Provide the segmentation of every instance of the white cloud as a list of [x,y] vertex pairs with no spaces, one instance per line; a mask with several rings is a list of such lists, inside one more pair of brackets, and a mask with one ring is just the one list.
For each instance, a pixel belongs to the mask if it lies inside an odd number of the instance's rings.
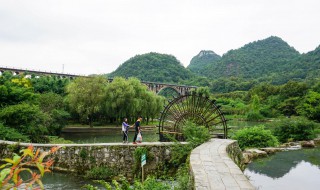
[[32,1],[15,0],[9,1],[0,0],[0,65],[44,70],[61,71],[63,63],[66,72],[83,74],[100,73],[107,73],[113,71],[122,63],[134,55],[150,52],[168,53],[174,55],[186,66],[194,55],[203,49],[210,49],[221,55],[231,49],[239,48],[247,43],[268,37],[272,35],[279,36],[301,52],[311,51],[320,44],[320,24],[318,20],[320,13],[317,9],[320,4],[319,0],[284,0],[280,1],[272,0],[244,0],[240,1],[234,0],[223,1],[201,0],[139,0],[133,1],[127,0],[85,1],[81,0],[67,1],[63,0],[49,1],[42,0]]

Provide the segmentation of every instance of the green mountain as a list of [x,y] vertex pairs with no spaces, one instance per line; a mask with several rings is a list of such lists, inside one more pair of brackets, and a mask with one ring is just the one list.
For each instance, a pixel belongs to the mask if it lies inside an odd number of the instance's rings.
[[299,57],[300,53],[290,46],[284,41],[281,38],[272,36],[266,39],[253,42],[246,45],[240,48],[235,50],[231,50],[224,54],[220,60],[207,65],[205,69],[203,74],[209,78],[216,79],[226,77],[234,77],[248,79],[252,79],[264,77],[267,77],[274,74],[284,74],[290,70],[292,65]]
[[319,45],[316,49],[305,54],[302,54],[300,58],[298,63],[292,66],[292,69],[296,70],[296,72],[303,73],[304,77],[309,80],[314,80],[312,79],[320,78],[320,47]]
[[126,61],[121,65],[113,72],[108,75],[108,77],[113,77],[117,76],[126,77],[135,77],[143,81],[155,82],[176,83],[180,83],[183,81],[188,80],[194,76],[191,72],[182,65],[175,57],[171,55],[155,53],[151,52],[146,54],[138,55],[135,56]]
[[203,74],[207,66],[213,64],[222,58],[214,52],[210,50],[201,50],[198,55],[194,56],[191,60],[190,63],[187,68],[191,71],[196,74],[201,75]]

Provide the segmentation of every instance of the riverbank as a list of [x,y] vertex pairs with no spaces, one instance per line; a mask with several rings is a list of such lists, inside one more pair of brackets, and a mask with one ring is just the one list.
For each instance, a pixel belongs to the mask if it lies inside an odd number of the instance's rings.
[[283,144],[278,147],[273,147],[259,148],[255,148],[247,149],[242,152],[245,164],[249,164],[250,163],[255,159],[268,156],[268,155],[283,151],[295,150],[303,148],[313,148],[320,144],[320,138],[316,138],[316,139],[308,141],[302,141],[286,143]]
[[295,150],[277,152],[276,154],[266,156],[266,157],[256,159],[248,165],[244,171],[244,174],[248,177],[250,181],[257,189],[262,190],[281,190],[286,189],[299,190],[306,189],[310,190],[315,189],[313,190],[319,189],[320,183],[319,179],[320,177],[320,146],[313,148],[303,148]]

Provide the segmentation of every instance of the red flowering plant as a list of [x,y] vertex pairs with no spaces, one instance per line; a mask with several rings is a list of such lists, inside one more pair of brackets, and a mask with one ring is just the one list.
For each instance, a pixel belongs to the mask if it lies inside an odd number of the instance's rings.
[[[0,166],[1,171],[0,172],[0,189],[15,189],[19,188],[32,189],[45,189],[42,183],[41,178],[46,172],[51,172],[50,168],[54,162],[53,159],[49,159],[44,162],[44,158],[49,155],[57,151],[61,147],[53,147],[48,151],[44,151],[40,153],[39,147],[34,154],[34,149],[32,145],[31,145],[26,149],[19,151],[23,154],[20,156],[14,153],[13,159],[8,158],[2,159],[2,162],[6,162]],[[27,171],[30,175],[30,179],[22,179],[20,175],[21,171]],[[38,169],[38,171],[31,170],[28,166],[36,166]]]

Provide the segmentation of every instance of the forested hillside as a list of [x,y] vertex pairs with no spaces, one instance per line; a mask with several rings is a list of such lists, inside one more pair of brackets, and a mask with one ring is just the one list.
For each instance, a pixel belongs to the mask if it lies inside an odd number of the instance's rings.
[[216,62],[221,59],[221,56],[217,55],[216,53],[210,50],[201,50],[198,55],[194,56],[191,60],[190,63],[187,68],[191,70],[194,73],[198,75],[202,75],[205,71],[204,71],[207,66],[211,65],[211,66]]
[[135,77],[143,81],[158,82],[175,83],[179,83],[183,81],[188,80],[192,78],[193,74],[182,65],[174,56],[165,54],[153,53],[146,53],[148,54],[137,55],[131,58],[118,67],[115,71],[109,74],[108,77],[113,77],[117,76],[126,77]]
[[143,81],[147,81],[171,83],[179,83],[188,85],[203,86],[208,86],[211,92],[219,92],[246,91],[254,86],[263,82],[278,85],[284,84],[291,80],[300,81],[317,82],[313,80],[320,77],[320,46],[313,51],[305,54],[301,54],[279,37],[272,36],[268,38],[249,43],[238,49],[228,51],[221,57],[212,51],[203,50],[197,55],[193,57],[187,70],[174,56],[165,54],[153,53],[149,53],[141,55],[136,55],[125,62],[115,71],[108,75],[108,77],[122,76],[123,77],[136,77]]
[[231,50],[224,54],[219,62],[208,65],[204,70],[204,75],[212,79],[217,79],[223,77],[237,77],[241,78],[250,79],[269,76],[270,74],[277,73],[281,74],[290,71],[292,63],[298,59],[300,55],[296,50],[281,39],[277,37],[269,37],[269,38],[250,43],[236,50]]

